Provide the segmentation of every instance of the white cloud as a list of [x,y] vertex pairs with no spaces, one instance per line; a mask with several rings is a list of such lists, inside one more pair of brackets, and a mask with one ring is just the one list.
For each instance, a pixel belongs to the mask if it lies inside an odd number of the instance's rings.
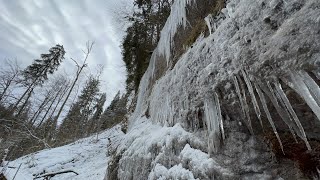
[[[70,66],[72,62],[67,58],[73,58],[81,60],[83,56],[82,51],[85,47],[86,41],[95,41],[94,49],[88,61],[91,67],[89,71],[95,71],[96,65],[101,64],[105,66],[105,70],[101,78],[104,85],[102,89],[107,92],[109,103],[118,90],[124,91],[125,87],[125,68],[121,58],[120,42],[123,31],[119,31],[119,28],[115,29],[118,24],[114,20],[112,13],[119,9],[120,4],[118,0],[54,0],[35,0],[31,1],[19,0],[12,1],[0,0],[0,62],[8,58],[17,58],[26,66],[30,64],[35,59],[39,57],[41,53],[46,53],[49,48],[57,44],[63,44],[66,50],[66,59],[62,66],[65,70],[70,71]],[[133,0],[124,0],[128,2]]]

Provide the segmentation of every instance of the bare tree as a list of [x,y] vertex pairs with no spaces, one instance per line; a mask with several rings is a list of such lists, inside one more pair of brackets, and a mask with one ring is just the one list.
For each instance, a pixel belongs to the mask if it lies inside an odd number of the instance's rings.
[[[39,99],[40,103],[33,115],[30,119],[29,122],[33,125],[45,109],[47,111],[46,115],[49,112],[53,104],[61,92],[62,87],[63,88],[67,81],[66,78],[60,75],[60,76],[53,78],[44,86],[48,88],[41,88],[39,92],[36,94],[42,94],[43,96],[43,97]],[[50,104],[49,108],[46,109],[46,108],[48,104]],[[45,93],[40,93],[43,92]]]
[[86,51],[83,50],[83,52],[85,55],[85,57],[82,65],[79,65],[77,61],[73,59],[72,59],[75,63],[77,67],[77,70],[76,75],[74,81],[73,81],[68,93],[61,106],[58,112],[58,113],[55,118],[54,121],[57,121],[59,118],[65,105],[69,98],[73,90],[73,89],[77,82],[79,78],[81,73],[86,66],[87,68],[87,63],[86,63],[90,53],[91,53],[94,43],[87,42],[86,45]]
[[10,87],[15,83],[17,78],[20,74],[21,70],[21,68],[18,63],[17,60],[6,60],[4,64],[3,68],[0,73],[0,85],[3,89],[0,95],[0,103],[5,99],[6,95],[8,92]]
[[[50,111],[51,111],[51,116],[49,116],[49,119],[51,119],[51,118],[55,112],[58,106],[65,95],[69,87],[69,81],[64,77],[59,77],[56,82],[55,85],[59,86],[55,94],[54,95],[53,99],[52,99],[50,104],[46,111],[46,112],[42,118],[38,126],[39,127],[45,120]],[[51,110],[55,102],[56,104],[56,105],[52,111]]]

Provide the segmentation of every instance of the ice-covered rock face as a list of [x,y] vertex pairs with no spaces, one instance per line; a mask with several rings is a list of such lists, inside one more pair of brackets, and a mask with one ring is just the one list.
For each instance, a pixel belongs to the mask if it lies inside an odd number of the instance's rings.
[[[159,44],[151,59],[149,67],[140,84],[138,100],[136,109],[129,122],[131,129],[118,152],[123,155],[120,161],[119,172],[120,179],[210,179],[214,177],[227,178],[244,178],[253,179],[298,176],[295,172],[285,174],[286,168],[283,164],[275,167],[267,147],[260,139],[264,132],[272,132],[279,144],[281,151],[286,152],[286,146],[282,144],[280,133],[287,132],[304,143],[306,149],[312,149],[308,141],[310,137],[319,139],[320,101],[319,77],[320,47],[320,0],[229,0],[226,6],[216,18],[210,15],[205,19],[211,34],[207,37],[200,37],[180,58],[173,68],[168,68],[162,77],[156,80],[158,70],[157,61],[161,60],[160,55],[166,57],[169,65],[172,60],[172,56],[167,48],[174,48],[173,35],[179,33],[177,25],[187,26],[185,12],[177,9],[186,7],[187,3],[195,3],[193,7],[201,1],[189,1],[181,0],[186,3],[176,1],[171,15],[165,27]],[[147,121],[157,125],[155,131],[145,130],[141,118],[147,116]],[[174,136],[176,124],[188,135]],[[208,168],[197,169],[200,161],[204,163],[212,163]],[[138,128],[141,132],[137,137],[132,134]],[[162,135],[153,132],[162,131],[168,132]],[[191,159],[199,156],[203,161]],[[186,156],[190,156],[188,161],[184,160]]]

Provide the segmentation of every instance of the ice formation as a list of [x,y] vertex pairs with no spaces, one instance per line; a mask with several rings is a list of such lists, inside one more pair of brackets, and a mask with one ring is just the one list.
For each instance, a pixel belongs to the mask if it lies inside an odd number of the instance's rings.
[[218,97],[216,93],[214,93],[212,98],[210,96],[205,99],[204,106],[205,117],[208,131],[208,149],[210,153],[217,153],[220,146],[221,140],[221,136],[224,140],[224,135],[223,122],[221,114],[220,105]]
[[[309,150],[311,150],[311,148],[310,144],[309,144],[303,127],[301,123],[293,109],[291,105],[291,104],[283,91],[280,83],[276,83],[275,86],[275,88],[280,97],[279,99],[280,99],[284,102],[285,106],[288,111],[299,129],[299,130],[296,131],[299,136],[304,140],[306,145]],[[290,131],[292,129],[291,125],[290,127]],[[292,134],[294,134],[293,132]]]
[[[320,121],[320,108],[318,103],[316,102],[320,100],[316,98],[319,93],[319,87],[314,83],[311,82],[313,81],[310,76],[305,76],[307,75],[302,73],[296,72],[290,72],[290,77],[287,82],[288,82],[288,85],[293,89],[302,97],[312,110]],[[306,84],[307,82],[308,86]]]
[[[313,75],[319,78],[319,68],[303,69],[313,65],[318,57],[319,46],[320,13],[318,0],[310,0],[302,1],[294,0],[284,3],[280,0],[275,1],[259,0],[229,0],[217,19],[209,16],[203,20],[212,31],[208,37],[199,37],[197,41],[182,54],[174,66],[157,66],[159,62],[164,60],[158,56],[165,56],[167,65],[172,63],[173,36],[188,25],[186,6],[191,3],[199,5],[201,0],[193,1],[182,0],[174,2],[171,14],[161,34],[160,41],[151,58],[149,66],[140,83],[137,105],[135,111],[129,120],[129,131],[118,151],[121,156],[119,173],[120,179],[143,178],[158,179],[187,177],[193,179],[222,175],[224,171],[215,166],[213,176],[204,171],[199,174],[193,159],[189,158],[189,164],[184,163],[185,153],[184,149],[193,148],[194,156],[203,157],[201,162],[207,162],[201,154],[212,155],[213,160],[221,167],[229,167],[238,171],[229,173],[236,178],[258,179],[263,177],[278,179],[265,170],[270,159],[262,156],[263,152],[253,148],[264,143],[251,136],[258,133],[256,124],[263,125],[262,120],[269,124],[279,143],[282,151],[286,152],[280,139],[282,131],[287,131],[300,138],[305,142],[307,148],[311,149],[308,140],[307,129],[301,125],[303,120],[286,94],[287,88],[292,89],[303,98],[316,117],[320,118],[319,95],[319,87],[314,79],[308,74],[312,71]],[[239,127],[238,121],[244,121],[247,127]],[[247,129],[253,135],[243,134],[242,129]],[[134,167],[138,161],[143,167]],[[275,118],[273,114],[278,114],[280,118]],[[219,147],[224,137],[223,146]],[[160,68],[162,73],[157,74]],[[315,119],[312,113],[311,120]],[[261,122],[256,123],[255,118]],[[184,173],[179,174],[177,170]]]
[[259,106],[255,96],[251,82],[249,78],[244,70],[241,70],[242,75],[245,81],[248,88],[249,93],[252,100],[252,101],[254,108],[255,111],[261,125],[263,128],[263,124],[261,118],[261,114]]
[[209,32],[210,36],[211,35],[214,29],[213,30],[214,25],[213,27],[214,24],[213,21],[214,23],[212,14],[210,14],[204,19],[208,28]]
[[245,90],[244,89],[241,93],[239,83],[236,76],[233,76],[233,80],[236,90],[240,103],[242,111],[245,116],[246,124],[249,129],[252,135],[253,133],[254,135],[253,129],[251,123],[250,115],[249,112],[249,108],[247,103],[245,94]]
[[161,33],[161,39],[159,40],[158,47],[157,49],[159,53],[165,56],[168,64],[170,59],[173,42],[173,39],[178,29],[182,24],[183,29],[184,28],[186,27],[188,22],[187,19],[187,5],[191,4],[192,3],[196,1],[194,0],[180,0],[178,1],[174,2],[171,8],[171,12],[163,29]]
[[262,92],[259,87],[260,86],[255,85],[256,90],[258,94],[262,105],[265,112],[267,116],[267,118],[274,132],[274,134],[275,134],[280,146],[283,153],[284,153],[283,146],[280,138],[274,123],[272,119],[271,115],[268,109],[264,94]]

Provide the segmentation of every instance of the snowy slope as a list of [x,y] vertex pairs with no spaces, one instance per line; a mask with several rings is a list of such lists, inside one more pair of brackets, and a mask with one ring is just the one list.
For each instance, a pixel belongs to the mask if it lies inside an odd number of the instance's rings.
[[[90,137],[79,140],[71,144],[56,148],[43,150],[20,158],[9,163],[9,166],[18,167],[21,163],[21,167],[15,179],[18,180],[29,180],[34,178],[34,175],[54,172],[66,170],[72,170],[80,174],[78,175],[71,173],[57,175],[51,179],[61,180],[66,179],[70,180],[74,179],[79,180],[93,180],[102,179],[105,175],[108,162],[107,152],[108,138],[109,138],[114,142],[118,142],[123,135],[120,125],[105,131],[98,136],[98,142],[95,135]],[[5,175],[8,179],[12,179],[17,169],[7,169]]]

